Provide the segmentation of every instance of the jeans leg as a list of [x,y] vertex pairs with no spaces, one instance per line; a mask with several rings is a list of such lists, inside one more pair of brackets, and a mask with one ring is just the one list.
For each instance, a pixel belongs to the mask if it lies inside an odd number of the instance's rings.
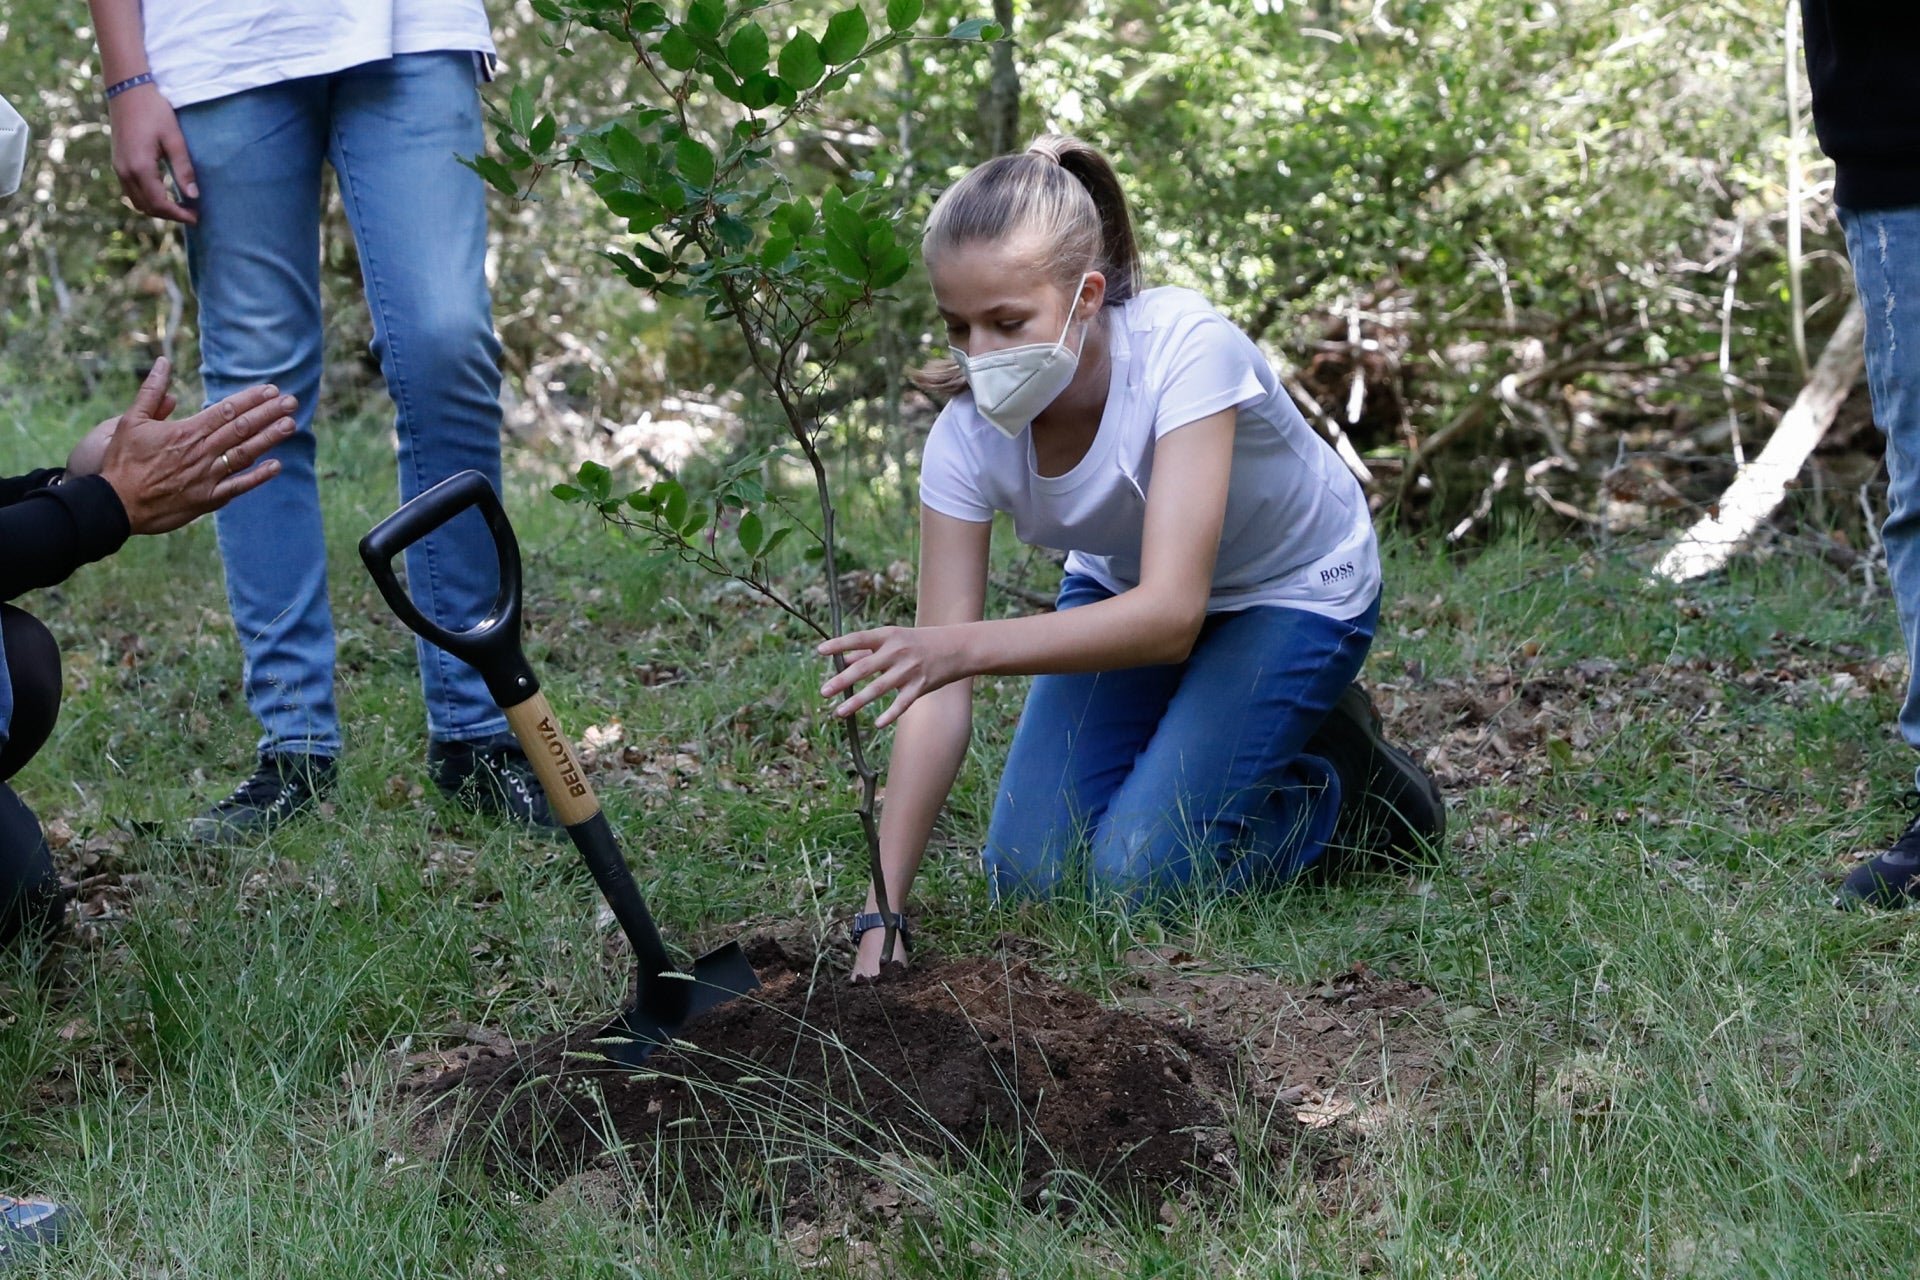
[[325,80],[306,77],[185,107],[177,115],[197,172],[199,223],[186,231],[191,278],[199,302],[201,371],[209,404],[251,384],[269,382],[298,398],[297,433],[273,451],[283,470],[274,481],[237,498],[215,517],[229,601],[245,660],[244,685],[249,706],[262,726],[261,750],[339,755],[341,740],[333,689],[335,645],[327,597],[326,552],[316,477],[313,420],[322,362],[319,268],[320,189],[326,103]]
[[[1178,681],[1178,666],[1153,666],[1098,673],[1035,677],[1008,754],[982,857],[995,896],[1050,896],[1059,886],[1142,748],[1149,740]],[[1071,574],[1062,586],[1058,605],[1063,610],[1110,597],[1110,593],[1090,579]]]
[[1341,798],[1338,779],[1328,762],[1302,753],[1305,743],[1361,668],[1377,618],[1378,603],[1359,618],[1344,622],[1285,607],[1263,607],[1212,617],[1206,624],[1156,729],[1093,834],[1090,870],[1094,893],[1139,901],[1176,892],[1193,882],[1235,890],[1287,880],[1319,859],[1331,837]]
[[[404,501],[463,469],[481,470],[498,490],[501,482],[499,345],[493,330],[485,267],[487,245],[484,183],[456,160],[485,150],[473,59],[468,53],[419,53],[368,64],[333,76],[334,101],[329,151],[358,244],[378,356],[396,412],[400,496]],[[470,511],[405,553],[409,588],[428,617],[455,630],[482,619],[499,586],[492,541],[479,514]],[[504,719],[476,670],[423,641],[418,646],[430,737],[440,741],[483,738],[507,731]]]
[[1909,687],[1898,721],[1903,736],[1910,745],[1920,749],[1920,207],[1880,211],[1840,210],[1866,323],[1866,364],[1875,417],[1887,439],[1886,459],[1889,475],[1889,513],[1882,532],[1898,614],[1909,659]]

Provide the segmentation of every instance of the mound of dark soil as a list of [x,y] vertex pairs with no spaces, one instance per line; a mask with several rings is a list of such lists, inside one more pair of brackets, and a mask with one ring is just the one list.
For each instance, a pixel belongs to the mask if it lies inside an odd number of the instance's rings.
[[660,1052],[638,1074],[595,1056],[592,1028],[480,1051],[446,1074],[410,1086],[430,1103],[425,1115],[439,1146],[546,1186],[614,1157],[683,1177],[696,1195],[736,1185],[760,1185],[790,1201],[798,1184],[826,1165],[876,1167],[907,1151],[960,1165],[986,1151],[1018,1167],[1029,1193],[1077,1197],[1075,1173],[1122,1195],[1159,1197],[1186,1183],[1235,1173],[1233,1145],[1226,1131],[1231,1060],[1200,1033],[1128,1010],[1110,1009],[1034,970],[1024,960],[980,959],[931,964],[879,985],[851,987],[837,968],[780,972],[779,958],[762,951],[754,957],[766,985],[708,1013],[682,1031],[687,1047]]

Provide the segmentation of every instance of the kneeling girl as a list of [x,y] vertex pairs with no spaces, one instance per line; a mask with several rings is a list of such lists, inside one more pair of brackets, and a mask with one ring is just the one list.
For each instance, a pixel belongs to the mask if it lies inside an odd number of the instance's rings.
[[[1140,287],[1132,223],[1112,167],[1094,148],[1053,134],[971,171],[936,202],[923,237],[924,257],[953,358],[919,371],[924,388],[951,397],[924,446],[917,625],[852,632],[820,646],[850,660],[822,689],[846,716],[891,692],[877,725],[898,724],[880,833],[890,899],[903,903],[969,740],[973,676],[1035,674],[995,802],[983,857],[996,894],[1047,895],[1068,886],[1138,901],[1202,881],[1230,889],[1286,880],[1320,859],[1332,837],[1343,790],[1368,789],[1383,771],[1401,809],[1410,790],[1424,793],[1399,838],[1438,838],[1439,798],[1411,761],[1379,743],[1377,718],[1353,684],[1377,623],[1382,574],[1370,514],[1359,483],[1305,422],[1255,344],[1193,291]],[[1056,613],[983,622],[992,518],[1006,511],[1021,541],[1069,551]],[[877,972],[883,932],[861,917],[856,977]]]

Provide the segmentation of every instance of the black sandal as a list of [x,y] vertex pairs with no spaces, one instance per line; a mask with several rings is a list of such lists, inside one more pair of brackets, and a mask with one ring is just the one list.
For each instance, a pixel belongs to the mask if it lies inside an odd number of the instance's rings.
[[[851,925],[851,939],[856,950],[863,935],[870,930],[886,928],[887,920],[881,912],[861,912],[853,917]],[[911,951],[913,944],[913,928],[904,913],[894,913],[893,920],[898,938]]]

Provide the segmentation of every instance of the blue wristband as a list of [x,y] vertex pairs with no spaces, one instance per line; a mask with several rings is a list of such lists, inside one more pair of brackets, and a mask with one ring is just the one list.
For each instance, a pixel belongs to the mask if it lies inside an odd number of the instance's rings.
[[153,83],[154,78],[151,72],[145,72],[112,85],[105,90],[105,99],[110,100],[125,92],[142,85]]

